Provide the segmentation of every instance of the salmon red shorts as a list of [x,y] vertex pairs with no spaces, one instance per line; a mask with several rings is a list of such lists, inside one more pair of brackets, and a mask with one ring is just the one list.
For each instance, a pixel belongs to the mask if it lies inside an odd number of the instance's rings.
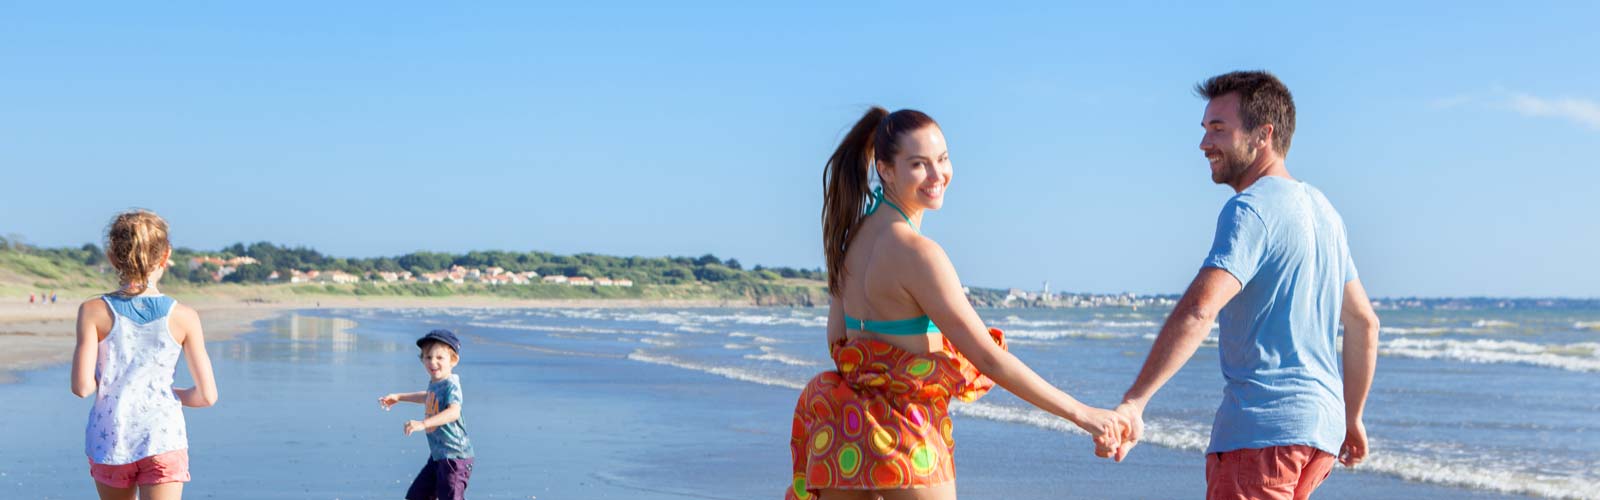
[[114,488],[128,488],[141,485],[152,485],[171,482],[190,482],[187,449],[179,449],[144,458],[129,464],[114,465],[98,464],[90,461],[90,475],[98,482]]
[[1336,459],[1332,454],[1305,445],[1290,445],[1255,449],[1244,449],[1207,454],[1207,500],[1304,500],[1330,475]]

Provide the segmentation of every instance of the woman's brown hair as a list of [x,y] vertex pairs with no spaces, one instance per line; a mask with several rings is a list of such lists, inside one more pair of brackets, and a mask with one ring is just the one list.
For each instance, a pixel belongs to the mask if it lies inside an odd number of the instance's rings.
[[121,288],[117,293],[125,295],[139,295],[149,288],[148,277],[163,264],[170,247],[167,223],[155,213],[147,210],[137,209],[117,215],[113,220],[108,230],[106,253],[109,261],[118,274]]
[[866,205],[871,196],[870,175],[874,162],[889,164],[898,150],[899,136],[938,124],[930,117],[920,111],[904,109],[893,112],[874,106],[867,111],[850,130],[827,162],[822,220],[829,289],[832,294],[839,293],[844,274],[844,254],[863,218]]

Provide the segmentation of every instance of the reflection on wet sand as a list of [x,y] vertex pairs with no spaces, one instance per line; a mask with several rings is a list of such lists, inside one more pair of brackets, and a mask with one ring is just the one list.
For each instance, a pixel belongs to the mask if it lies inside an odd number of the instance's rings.
[[350,330],[359,324],[351,319],[303,315],[298,313],[290,313],[269,321],[264,328],[269,334],[266,338],[251,342],[239,342],[229,343],[223,354],[229,358],[247,361],[285,361],[290,363],[317,362],[342,363],[348,360],[350,354],[358,351],[377,352],[394,352],[404,347],[399,343],[355,335]]

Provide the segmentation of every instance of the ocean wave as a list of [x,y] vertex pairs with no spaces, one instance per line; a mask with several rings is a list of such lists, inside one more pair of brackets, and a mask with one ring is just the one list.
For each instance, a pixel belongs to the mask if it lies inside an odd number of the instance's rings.
[[765,344],[770,344],[785,343],[784,341],[773,338],[745,332],[740,332],[736,331],[728,334],[728,336],[738,338],[745,338],[749,339],[753,342]]
[[748,349],[755,346],[747,344],[727,343],[722,346],[726,349],[735,350],[739,350]]
[[642,343],[664,347],[668,347],[677,345],[677,342],[669,340],[661,340],[657,338],[647,337],[638,339]]
[[1506,328],[1514,328],[1518,326],[1518,324],[1513,322],[1494,319],[1479,319],[1472,323],[1472,328],[1483,329]]
[[1447,327],[1402,327],[1380,326],[1380,335],[1442,335],[1454,331],[1454,329]]
[[750,354],[742,356],[746,359],[761,361],[771,361],[793,366],[819,366],[822,364],[817,362],[793,357],[777,351],[771,347],[761,346],[762,354]]
[[[1497,463],[1495,457],[1465,457],[1457,459],[1445,459],[1400,451],[1385,451],[1382,441],[1374,439],[1371,446],[1375,450],[1354,472],[1388,475],[1411,481],[1511,494],[1521,494],[1563,499],[1597,498],[1593,494],[1600,490],[1600,481],[1587,477],[1523,471],[1514,465]],[[1087,435],[1071,422],[1038,409],[981,403],[953,403],[951,411],[957,414],[999,422],[1021,424],[1068,434]],[[1157,417],[1146,419],[1143,443],[1184,451],[1204,451],[1209,443],[1209,424]],[[641,350],[628,355],[628,359],[707,373],[734,380],[796,390],[803,389],[804,383],[794,379],[777,377],[741,368],[712,365],[665,356],[645,353]]]
[[1583,322],[1581,321],[1573,323],[1573,328],[1582,330],[1584,329],[1600,331],[1600,321]]
[[711,365],[677,358],[669,356],[646,353],[640,349],[628,354],[627,359],[648,363],[663,365],[715,375],[734,380],[798,390],[804,387],[804,383],[789,379],[777,377],[741,368]]
[[[1388,475],[1412,481],[1512,494],[1524,494],[1563,499],[1595,498],[1594,493],[1600,490],[1600,482],[1592,478],[1518,471],[1505,464],[1485,465],[1495,461],[1494,456],[1448,460],[1418,454],[1382,450],[1381,441],[1373,441],[1374,452],[1353,471]],[[1071,422],[1038,409],[980,403],[955,404],[950,408],[953,413],[1000,422],[1021,424],[1074,435],[1088,435]],[[1146,418],[1143,443],[1184,451],[1204,451],[1209,445],[1210,426],[1193,422],[1160,418]]]
[[1590,342],[1567,344],[1536,344],[1517,341],[1480,339],[1474,340],[1426,339],[1401,338],[1383,342],[1378,352],[1383,355],[1420,359],[1440,359],[1487,364],[1520,364],[1540,366],[1580,372],[1600,372],[1600,343]]
[[744,325],[793,325],[816,328],[827,327],[827,317],[805,316],[792,316],[785,317],[765,315],[755,315],[740,313],[729,315],[695,315],[694,319],[709,323],[732,323]]
[[468,322],[466,325],[476,327],[519,330],[587,334],[618,335],[636,335],[662,337],[673,337],[677,334],[668,332],[645,330],[602,328],[583,326],[575,326],[528,325],[524,324],[508,323]]
[[1087,321],[1053,320],[1027,320],[1013,315],[991,322],[991,326],[1035,328],[1068,327],[1095,328],[1137,328],[1160,327],[1159,323],[1147,320],[1133,321],[1123,321],[1096,319]]
[[1005,335],[1009,338],[1019,338],[1041,340],[1052,340],[1066,338],[1075,338],[1100,340],[1133,338],[1138,335],[1131,333],[1125,333],[1082,330],[1038,330],[1014,329],[1005,331]]

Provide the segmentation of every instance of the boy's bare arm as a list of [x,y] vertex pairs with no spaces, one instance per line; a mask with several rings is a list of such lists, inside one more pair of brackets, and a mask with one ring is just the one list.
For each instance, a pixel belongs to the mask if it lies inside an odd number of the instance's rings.
[[449,406],[433,416],[427,418],[422,421],[423,426],[430,432],[440,426],[459,420],[461,412],[461,405],[458,403]]
[[451,405],[432,416],[420,421],[414,420],[407,421],[404,426],[404,433],[409,436],[414,432],[421,431],[431,432],[440,426],[457,421],[460,417],[461,409],[461,405],[459,403]]
[[426,391],[409,393],[393,393],[385,395],[379,398],[380,403],[385,409],[394,404],[402,401],[423,404],[425,403],[427,395]]

